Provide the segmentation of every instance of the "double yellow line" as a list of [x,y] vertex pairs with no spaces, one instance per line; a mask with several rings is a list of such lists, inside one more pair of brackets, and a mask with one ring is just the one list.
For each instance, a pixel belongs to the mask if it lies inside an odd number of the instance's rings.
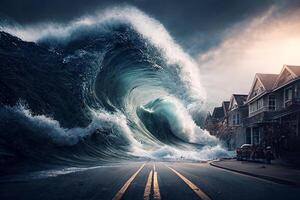
[[[150,200],[151,194],[153,194],[153,199],[156,200],[161,200],[161,196],[159,186],[158,180],[158,176],[155,165],[154,163],[153,168],[149,173],[147,181],[144,192],[144,200]],[[204,192],[189,180],[180,173],[174,169],[166,165],[164,165],[172,171],[186,183],[202,200],[211,200]],[[127,181],[114,197],[113,200],[121,200],[121,199],[125,193],[131,183],[142,169],[144,168],[145,164],[143,164]]]
[[[144,200],[149,200],[150,198],[152,186],[152,182],[153,184],[153,198],[156,200],[161,200],[161,198],[158,181],[156,168],[155,167],[155,163],[153,166],[153,170],[150,171],[147,182],[145,187],[144,196]],[[145,164],[143,164],[127,181],[123,186],[117,193],[114,197],[113,200],[121,200],[122,198],[129,186],[142,169],[144,168]]]
[[153,182],[153,198],[156,200],[160,200],[161,198],[159,186],[158,182],[157,173],[155,166],[155,163],[153,166],[153,170],[151,170],[148,176],[148,178],[145,189],[144,194],[144,200],[148,200],[150,199],[152,184]]

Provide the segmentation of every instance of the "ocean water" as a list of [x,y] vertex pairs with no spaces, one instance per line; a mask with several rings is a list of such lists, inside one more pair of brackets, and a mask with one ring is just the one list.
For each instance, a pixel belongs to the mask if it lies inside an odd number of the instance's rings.
[[14,101],[2,102],[0,109],[0,133],[3,149],[26,158],[32,158],[40,161],[78,164],[138,159],[175,160],[181,159],[194,160],[206,160],[229,156],[218,139],[199,126],[197,116],[203,117],[205,110],[205,89],[201,84],[201,73],[195,61],[176,42],[161,23],[133,7],[116,7],[99,12],[96,16],[86,16],[65,24],[45,23],[24,27],[2,25],[2,30],[34,44],[18,45],[22,49],[29,48],[38,49],[33,57],[22,57],[18,59],[33,60],[26,69],[16,64],[6,70],[1,79],[13,88],[12,92],[5,91],[2,95],[13,96]]

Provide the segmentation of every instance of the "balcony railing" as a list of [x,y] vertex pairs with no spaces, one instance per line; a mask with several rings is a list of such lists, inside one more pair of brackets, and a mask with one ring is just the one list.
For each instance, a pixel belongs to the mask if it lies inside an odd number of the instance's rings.
[[255,111],[249,112],[249,117],[252,117],[260,113],[267,112],[282,111],[287,108],[294,105],[300,105],[300,98],[292,98],[294,99],[286,100],[284,103],[284,107],[280,106],[280,107],[277,105],[275,110],[269,109],[269,106],[264,106]]
[[263,112],[269,111],[273,111],[274,110],[269,110],[269,107],[268,106],[264,106],[262,107],[257,110],[250,112],[249,113],[249,117],[251,117]]
[[270,122],[274,119],[272,119],[274,115],[275,115],[280,111],[266,111],[268,112],[264,111],[266,112],[261,112],[255,115],[249,116],[249,117],[244,119],[243,121],[243,125],[248,125],[258,123]]

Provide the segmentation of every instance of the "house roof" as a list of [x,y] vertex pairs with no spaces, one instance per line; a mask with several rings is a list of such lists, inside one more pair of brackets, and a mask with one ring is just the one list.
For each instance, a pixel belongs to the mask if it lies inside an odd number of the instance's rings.
[[[300,77],[300,66],[290,65],[284,65],[274,84],[273,88],[274,90],[283,85],[291,81]],[[280,82],[282,76],[283,78],[285,70],[286,71],[290,74],[291,74],[292,79],[290,80],[286,80],[285,82],[281,83]]]
[[283,65],[286,67],[290,69],[290,71],[292,71],[293,72],[295,76],[299,77],[300,75],[300,66],[290,65]]
[[[248,97],[248,101],[250,101],[253,99],[260,97],[269,92],[272,91],[276,90],[289,83],[295,80],[300,78],[300,66],[290,65],[284,65],[280,73],[281,74],[267,74],[257,73],[253,82],[253,84],[249,93]],[[253,96],[251,95],[257,83],[258,81],[263,88],[265,88],[263,92],[257,95]],[[284,78],[286,70],[292,77],[290,80],[285,80]],[[284,81],[283,83],[280,81]]]
[[267,74],[257,73],[256,76],[259,80],[263,86],[267,91],[272,90],[273,87],[279,75],[280,74]]
[[229,101],[223,101],[222,104],[222,108],[223,106],[224,113],[228,111],[230,103]]
[[205,119],[205,123],[206,123],[211,120],[212,117],[210,112],[208,112],[206,118]]
[[[254,80],[248,95],[247,99],[248,101],[254,98],[256,98],[260,96],[265,94],[265,93],[270,91],[272,90],[274,85],[276,82],[279,75],[280,74],[268,74],[256,73],[255,76]],[[253,95],[254,90],[259,86],[261,88],[259,94],[255,94]]]
[[238,106],[242,106],[247,99],[248,95],[242,94],[233,94],[233,97],[238,105]]
[[216,119],[220,119],[224,117],[224,112],[223,107],[215,107],[213,111],[212,117]]

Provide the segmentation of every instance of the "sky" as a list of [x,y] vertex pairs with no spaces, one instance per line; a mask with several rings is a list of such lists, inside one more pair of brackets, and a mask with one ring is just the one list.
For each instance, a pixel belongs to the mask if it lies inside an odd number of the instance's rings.
[[196,60],[201,71],[201,81],[207,92],[207,100],[209,107],[217,106],[224,100],[229,100],[232,93],[238,93],[247,94],[251,86],[255,73],[279,73],[284,64],[300,65],[300,56],[296,54],[300,51],[300,0],[287,0],[283,1],[275,0],[167,0],[131,0],[127,1],[115,0],[106,1],[98,0],[85,1],[81,0],[53,0],[49,1],[29,0],[0,0],[0,21],[6,20],[23,25],[30,25],[43,22],[54,22],[63,23],[85,15],[91,15],[97,11],[118,5],[119,6],[128,5],[136,7],[148,15],[162,23],[177,43]]

